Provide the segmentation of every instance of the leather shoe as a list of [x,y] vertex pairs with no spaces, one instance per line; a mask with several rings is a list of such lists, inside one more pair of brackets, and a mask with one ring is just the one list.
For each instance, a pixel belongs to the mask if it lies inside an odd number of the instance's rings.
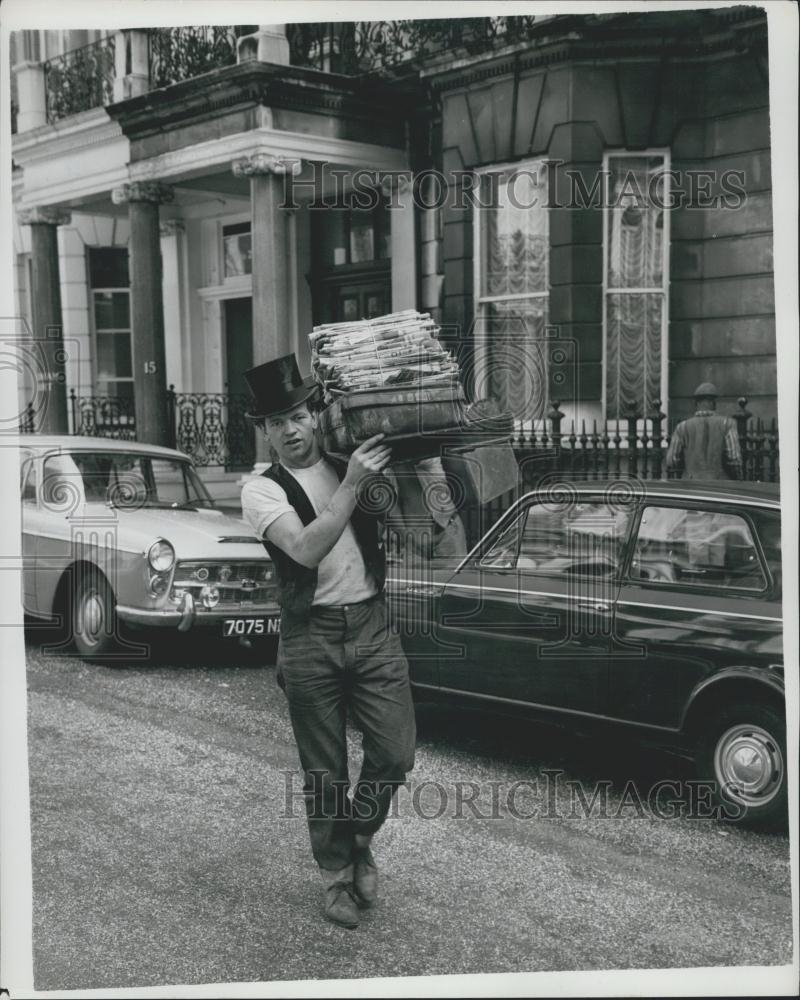
[[353,886],[358,904],[363,909],[372,907],[377,900],[378,890],[378,869],[373,856],[369,847],[354,848],[353,853],[354,871]]
[[350,929],[358,927],[360,920],[359,912],[352,883],[347,881],[337,881],[326,888],[324,911],[326,917],[335,924]]

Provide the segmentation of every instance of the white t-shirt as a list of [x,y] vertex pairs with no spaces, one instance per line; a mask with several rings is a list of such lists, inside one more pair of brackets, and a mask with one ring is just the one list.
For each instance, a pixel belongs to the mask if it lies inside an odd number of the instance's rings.
[[[313,604],[318,605],[338,605],[355,603],[369,599],[377,593],[377,586],[366,570],[363,558],[351,524],[348,522],[341,536],[328,554],[322,559],[317,568],[318,578]],[[285,490],[271,478],[259,476],[247,481],[242,489],[242,504],[243,516],[259,537],[263,538],[269,526],[283,514],[296,511],[289,501]],[[310,501],[316,516],[327,506],[340,484],[335,469],[323,458],[308,468],[285,468],[298,482]]]

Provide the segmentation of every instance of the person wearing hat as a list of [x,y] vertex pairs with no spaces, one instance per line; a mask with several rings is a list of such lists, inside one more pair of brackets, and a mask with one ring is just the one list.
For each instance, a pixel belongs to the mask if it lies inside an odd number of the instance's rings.
[[[323,878],[325,915],[335,923],[351,929],[359,924],[359,912],[376,902],[378,871],[369,844],[386,818],[393,795],[413,766],[416,732],[408,665],[398,637],[389,624],[384,593],[385,562],[381,525],[360,492],[387,466],[391,453],[378,434],[360,445],[346,463],[322,452],[316,436],[315,384],[301,377],[294,355],[288,355],[244,372],[255,406],[248,419],[263,429],[277,459],[263,474],[248,481],[242,489],[243,514],[265,546],[274,564],[281,607],[281,629],[277,663],[278,681],[285,693],[304,776],[304,796],[312,852]],[[363,734],[364,759],[360,775],[350,798],[346,736],[348,710]]]
[[679,423],[674,432],[668,448],[666,463],[668,470],[681,473],[682,478],[705,480],[738,480],[742,478],[742,460],[737,428],[733,418],[720,416],[715,412],[718,393],[716,387],[709,381],[698,386],[694,393],[695,411],[693,416]]

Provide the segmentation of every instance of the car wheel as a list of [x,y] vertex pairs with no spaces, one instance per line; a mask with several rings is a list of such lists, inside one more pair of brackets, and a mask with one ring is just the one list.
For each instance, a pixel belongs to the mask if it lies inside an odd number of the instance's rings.
[[721,816],[730,820],[762,825],[771,825],[785,822],[787,817],[787,788],[785,716],[781,709],[767,704],[736,703],[718,711],[698,745],[697,762],[700,778],[713,783],[716,803],[721,807]]
[[73,641],[78,652],[84,656],[98,657],[107,655],[115,648],[117,627],[114,596],[108,583],[101,573],[93,569],[79,568],[74,585],[74,595],[71,601],[70,616]]

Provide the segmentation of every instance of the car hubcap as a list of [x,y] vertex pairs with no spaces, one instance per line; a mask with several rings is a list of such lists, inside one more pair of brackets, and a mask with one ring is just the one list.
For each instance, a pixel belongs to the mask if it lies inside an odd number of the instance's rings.
[[747,805],[763,805],[771,800],[779,790],[783,779],[784,769],[783,757],[777,741],[761,727],[741,724],[733,727],[724,733],[718,742],[715,754],[715,773],[725,792]]
[[98,593],[93,591],[86,596],[83,602],[79,625],[81,635],[88,644],[96,644],[99,640],[103,626],[104,616],[104,611],[102,599]]

